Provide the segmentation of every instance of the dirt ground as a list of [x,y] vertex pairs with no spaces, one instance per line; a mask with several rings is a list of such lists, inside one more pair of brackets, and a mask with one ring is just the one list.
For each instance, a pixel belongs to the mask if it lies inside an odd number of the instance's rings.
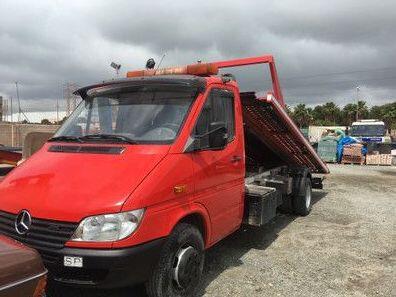
[[[288,215],[280,215],[263,229],[258,230],[242,229],[208,251],[203,281],[198,290],[198,296],[356,296],[396,296],[396,167],[379,167],[334,165],[329,167],[332,173],[326,180],[324,190],[314,192],[314,205],[311,214],[306,217],[296,217]],[[139,287],[118,291],[84,292],[67,289],[65,296],[145,296],[144,287]]]

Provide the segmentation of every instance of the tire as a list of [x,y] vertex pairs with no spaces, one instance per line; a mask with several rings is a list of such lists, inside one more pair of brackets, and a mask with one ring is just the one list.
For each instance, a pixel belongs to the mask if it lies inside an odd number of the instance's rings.
[[292,196],[288,196],[284,195],[283,198],[283,202],[278,208],[281,213],[289,214],[293,214],[294,213],[293,204],[292,206],[292,201],[293,197]]
[[198,229],[192,225],[183,223],[176,226],[162,249],[159,261],[146,285],[147,294],[151,297],[185,297],[193,295],[201,278],[204,264],[204,243],[202,235]]
[[294,212],[298,215],[305,216],[309,214],[311,210],[312,206],[312,188],[311,179],[308,177],[298,177],[300,178],[296,178],[296,182],[297,186],[295,194],[292,201],[293,203],[293,208]]

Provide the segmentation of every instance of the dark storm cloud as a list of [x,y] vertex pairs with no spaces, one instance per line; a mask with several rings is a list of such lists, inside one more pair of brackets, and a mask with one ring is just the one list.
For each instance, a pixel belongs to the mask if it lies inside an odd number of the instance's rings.
[[[0,2],[1,16],[0,21],[0,95],[15,96],[14,81],[20,81],[21,95],[27,107],[38,109],[53,109],[48,102],[62,96],[62,83],[72,81],[82,85],[113,76],[113,72],[108,65],[113,60],[121,63],[124,70],[143,66],[146,59],[152,56],[157,60],[166,52],[163,66],[193,62],[199,59],[206,61],[270,53],[275,55],[286,99],[290,103],[305,102],[309,104],[320,103],[331,99],[342,105],[354,98],[356,86],[361,85],[361,96],[373,104],[389,101],[395,98],[396,82],[396,43],[393,37],[396,24],[396,3],[392,1],[318,1],[155,1],[4,1]],[[261,67],[252,67],[247,70],[233,70],[244,89],[264,90],[269,88],[268,76],[264,76]]]

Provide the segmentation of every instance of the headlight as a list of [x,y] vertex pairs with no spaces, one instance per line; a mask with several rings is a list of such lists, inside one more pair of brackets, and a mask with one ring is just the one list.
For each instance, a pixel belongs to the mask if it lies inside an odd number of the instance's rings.
[[85,218],[79,225],[71,239],[73,241],[117,241],[126,238],[134,232],[138,226],[144,214],[144,209],[135,210],[127,212],[94,216]]

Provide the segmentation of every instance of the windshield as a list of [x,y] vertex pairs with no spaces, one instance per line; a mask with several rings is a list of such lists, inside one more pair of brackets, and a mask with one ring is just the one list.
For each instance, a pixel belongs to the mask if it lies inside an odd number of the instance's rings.
[[353,125],[351,131],[351,135],[354,136],[384,136],[385,134],[385,126],[383,125]]
[[173,87],[173,89],[148,87],[119,89],[115,92],[93,92],[95,96],[85,98],[82,102],[55,135],[53,139],[65,140],[94,141],[118,141],[127,139],[128,141],[136,143],[172,143],[178,134],[188,111],[195,97],[195,91],[190,88],[179,88]]

